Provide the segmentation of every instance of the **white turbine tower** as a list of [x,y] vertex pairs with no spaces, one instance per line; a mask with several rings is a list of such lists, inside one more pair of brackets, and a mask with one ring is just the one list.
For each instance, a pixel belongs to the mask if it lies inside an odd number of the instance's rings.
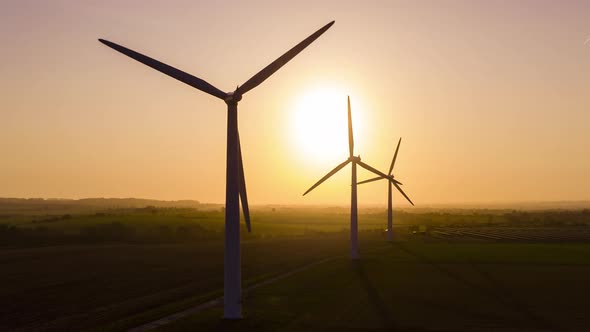
[[348,96],[348,124],[349,158],[332,170],[306,191],[303,195],[305,195],[311,191],[348,164],[348,163],[352,163],[351,194],[351,224],[350,228],[351,250],[350,254],[352,259],[359,259],[358,242],[358,221],[357,198],[357,189],[356,168],[357,164],[362,167],[376,174],[380,177],[387,178],[387,175],[362,162],[360,156],[354,156],[354,145],[351,114],[350,99]]
[[361,184],[384,179],[388,179],[388,222],[387,235],[388,241],[393,241],[392,222],[393,217],[392,204],[392,185],[396,187],[398,190],[413,206],[414,204],[410,199],[404,192],[399,185],[402,184],[394,179],[393,170],[396,161],[401,141],[400,137],[389,169],[389,172],[386,178],[381,177],[377,177],[362,181],[357,184]]
[[228,112],[227,131],[226,180],[225,221],[224,281],[224,318],[231,319],[241,318],[241,278],[240,251],[239,200],[241,200],[246,224],[249,232],[251,230],[244,175],[238,130],[237,105],[244,94],[259,85],[314,41],[335,23],[332,21],[305,39],[245,82],[242,86],[238,86],[235,91],[226,93],[215,87],[204,80],[122,46],[106,40],[98,39],[104,44],[150,67],[204,92],[223,100],[227,105]]

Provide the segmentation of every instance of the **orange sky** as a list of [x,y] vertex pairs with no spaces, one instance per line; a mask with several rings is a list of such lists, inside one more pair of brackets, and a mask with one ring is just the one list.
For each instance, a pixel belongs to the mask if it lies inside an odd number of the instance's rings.
[[[0,197],[137,197],[163,199],[195,199],[206,202],[224,202],[226,106],[220,101],[150,69],[98,43],[97,38],[110,39],[202,78],[228,92],[331,19],[337,23],[302,53],[245,97],[240,104],[240,130],[250,204],[348,204],[350,171],[349,167],[303,198],[301,193],[347,157],[346,118],[346,94],[351,96],[355,134],[355,151],[365,162],[386,171],[399,136],[404,136],[395,172],[415,204],[575,200],[590,200],[590,44],[590,4],[581,2],[520,1],[512,4],[466,1],[401,2],[391,1],[345,1],[303,2],[251,1],[124,1],[5,1],[0,7]],[[386,204],[386,182],[359,187],[359,204]],[[397,195],[394,204],[408,205]],[[360,180],[370,175],[360,172]]]

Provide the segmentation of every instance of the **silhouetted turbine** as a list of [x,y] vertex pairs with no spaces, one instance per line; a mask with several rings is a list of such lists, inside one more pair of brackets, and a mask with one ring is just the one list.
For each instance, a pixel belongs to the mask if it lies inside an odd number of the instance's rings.
[[358,244],[358,221],[357,198],[357,191],[356,168],[356,164],[386,179],[387,175],[362,162],[360,156],[355,157],[353,154],[354,150],[354,145],[351,114],[350,99],[348,96],[348,129],[349,151],[349,158],[331,171],[318,181],[303,194],[304,196],[347,165],[347,164],[352,163],[351,194],[351,226],[350,230],[351,244],[351,259],[359,259]]
[[387,231],[388,241],[393,241],[392,224],[393,213],[392,210],[392,185],[396,187],[401,194],[413,205],[414,204],[410,199],[404,192],[399,185],[401,185],[401,183],[394,179],[394,176],[392,172],[395,164],[401,142],[401,138],[400,138],[397,145],[390,167],[389,172],[386,178],[380,176],[359,182],[358,184],[361,184],[384,179],[388,179],[388,226]]
[[98,39],[104,44],[138,61],[199,90],[221,99],[227,104],[228,110],[227,135],[225,223],[224,281],[224,318],[235,319],[241,317],[241,284],[240,251],[239,200],[241,200],[247,229],[251,230],[242,158],[238,130],[237,105],[244,94],[259,85],[314,41],[335,23],[332,21],[308,37],[256,74],[233,92],[224,92],[204,80],[110,41]]

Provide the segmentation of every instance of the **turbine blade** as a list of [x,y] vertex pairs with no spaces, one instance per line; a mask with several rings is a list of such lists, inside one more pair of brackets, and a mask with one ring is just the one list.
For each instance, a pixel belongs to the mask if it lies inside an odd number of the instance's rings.
[[398,184],[398,185],[402,185],[404,184],[394,179],[391,180],[391,181]]
[[304,196],[318,186],[323,182],[333,175],[348,164],[350,161],[348,158],[347,160],[339,165],[323,177],[305,192],[303,195]]
[[389,172],[388,174],[391,175],[393,170],[394,166],[398,153],[401,141],[401,136],[400,138],[397,145],[390,167]]
[[352,157],[354,152],[354,147],[353,132],[351,115],[350,98],[348,95],[348,128],[349,148],[349,156]]
[[273,62],[252,77],[241,86],[238,88],[239,94],[244,94],[259,85],[293,58],[314,41],[334,24],[334,20],[317,31],[295,46]]
[[360,161],[357,161],[357,164],[369,171],[370,171],[378,175],[382,178],[388,178],[387,175],[368,165]]
[[397,183],[393,182],[392,182],[393,184],[400,192],[410,203],[410,205],[411,203],[413,207],[414,205],[414,204],[401,188],[399,187]]
[[380,176],[378,177],[377,177],[365,180],[357,183],[358,184],[362,184],[371,182],[379,180],[381,180],[384,178]]
[[239,165],[239,191],[240,199],[242,206],[244,217],[248,232],[251,232],[251,226],[250,219],[248,202],[246,188],[245,178],[242,157],[241,150],[241,146],[239,138],[239,132],[238,135],[238,153],[239,159],[238,157]]
[[144,64],[169,76],[174,78],[199,90],[224,100],[227,96],[227,94],[205,81],[180,70],[158,61],[154,59],[117,44],[103,39],[97,39],[102,43],[117,51],[126,55]]

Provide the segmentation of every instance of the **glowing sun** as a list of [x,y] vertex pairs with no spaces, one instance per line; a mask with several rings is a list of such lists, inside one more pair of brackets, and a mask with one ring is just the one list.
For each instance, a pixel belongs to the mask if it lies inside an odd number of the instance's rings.
[[[293,143],[303,156],[313,161],[324,164],[329,161],[334,162],[346,157],[348,153],[347,95],[343,90],[333,87],[320,87],[310,89],[297,98],[291,113],[291,139]],[[363,120],[360,112],[355,109],[355,99],[351,96],[352,119],[355,142],[363,130]]]

